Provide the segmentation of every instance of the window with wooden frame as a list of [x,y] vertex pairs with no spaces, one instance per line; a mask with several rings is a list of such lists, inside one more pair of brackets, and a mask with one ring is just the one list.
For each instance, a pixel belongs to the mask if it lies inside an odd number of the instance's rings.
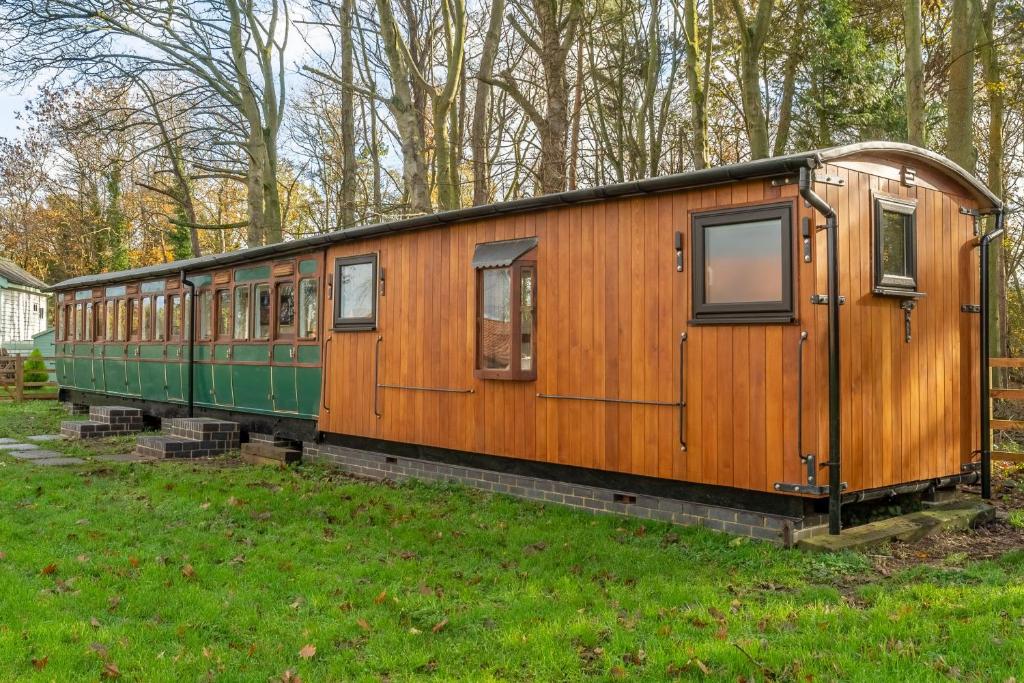
[[252,336],[253,340],[267,340],[270,338],[271,322],[271,289],[269,283],[259,283],[254,286],[253,291],[253,332]]
[[234,288],[234,309],[233,338],[236,340],[248,340],[249,336],[249,299],[250,289],[249,285],[239,285]]
[[891,197],[875,194],[874,199],[874,293],[882,295],[911,296],[917,292],[916,233],[916,200]]
[[66,308],[62,306],[57,308],[57,331],[56,338],[59,342],[65,340],[66,328]]
[[295,287],[294,282],[278,282],[276,286],[277,290],[276,299],[276,327],[275,338],[282,339],[290,339],[295,337],[295,320],[296,316],[295,303]]
[[165,295],[157,295],[154,299],[154,340],[162,342],[166,340],[166,299]]
[[299,280],[298,289],[298,339],[303,340],[316,339],[318,323],[318,293],[317,280],[313,278],[304,278]]
[[147,296],[141,299],[141,316],[140,341],[149,341],[152,336],[152,298]]
[[100,301],[95,303],[94,310],[95,319],[94,340],[97,341],[101,341],[104,339],[105,325],[105,309],[104,302]]
[[86,303],[85,322],[86,327],[84,337],[86,341],[94,341],[95,321],[95,310],[93,302]]
[[82,340],[84,335],[83,304],[79,303],[75,304],[74,313],[74,339],[78,341]]
[[182,308],[180,295],[171,295],[169,299],[169,339],[173,341],[180,341],[182,338]]
[[198,302],[198,340],[207,341],[211,339],[211,332],[212,328],[211,323],[213,311],[213,292],[208,289],[197,294]]
[[128,341],[128,313],[127,300],[123,299],[119,299],[115,302],[116,316],[116,323],[117,327],[116,338],[119,341]]
[[376,329],[377,299],[378,257],[376,253],[337,258],[335,262],[334,283],[334,329],[340,331],[350,331],[371,330]]
[[692,214],[693,261],[692,274],[692,293],[693,323],[787,323],[795,319],[792,255],[792,203],[733,208]]
[[231,293],[229,289],[218,289],[216,293],[216,336],[217,340],[227,340],[231,338],[232,324]]
[[537,245],[536,237],[477,245],[472,263],[477,272],[477,348],[475,376],[486,379],[531,380],[536,379],[536,317],[537,273],[536,262],[527,257]]
[[129,319],[128,340],[134,340],[138,338],[140,328],[141,310],[139,299],[130,299],[128,303],[129,309],[128,321]]
[[116,337],[116,314],[115,301],[111,300],[107,300],[104,304],[105,312],[105,331],[104,336],[107,341],[114,341]]

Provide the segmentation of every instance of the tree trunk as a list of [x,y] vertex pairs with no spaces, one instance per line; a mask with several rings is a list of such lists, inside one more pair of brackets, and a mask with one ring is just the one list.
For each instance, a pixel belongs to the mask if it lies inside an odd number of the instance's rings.
[[355,11],[355,0],[342,0],[340,14],[341,46],[341,78],[342,82],[341,97],[341,126],[343,154],[342,163],[340,222],[342,228],[352,227],[356,223],[355,214],[357,167],[355,148],[355,126],[354,103],[354,70],[353,66],[354,46],[353,18]]
[[[1004,135],[1005,95],[1002,79],[999,50],[995,32],[996,0],[988,0],[983,19],[980,55],[983,67],[989,113],[987,179],[987,186],[992,193],[1001,198],[1004,194],[1004,162],[1005,144]],[[992,245],[992,255],[995,266],[991,275],[990,290],[992,298],[988,303],[997,311],[990,333],[993,355],[1008,356],[1007,333],[1008,321],[1006,281],[1006,262],[1002,240],[998,239]],[[990,219],[993,227],[995,219]]]
[[797,12],[793,35],[784,67],[783,83],[777,130],[773,148],[773,156],[780,156],[784,154],[789,141],[796,87],[796,77],[799,64],[803,56],[804,36],[804,20],[806,9],[806,0],[797,0]]
[[774,0],[759,0],[753,25],[748,22],[742,0],[732,0],[740,37],[740,69],[739,76],[741,91],[741,99],[751,156],[754,160],[770,156],[768,125],[762,98],[760,60],[763,46],[769,29]]
[[904,0],[905,79],[906,91],[905,101],[907,122],[907,139],[910,144],[923,147],[926,139],[924,116],[925,101],[924,96],[924,71],[922,57],[922,29],[921,0]]
[[489,81],[493,74],[494,63],[496,59],[504,16],[504,0],[492,0],[488,28],[484,41],[479,68],[471,134],[471,144],[473,160],[473,205],[487,204],[490,200],[490,171],[488,141],[489,120],[488,113],[491,88]]
[[[697,0],[685,0],[683,21],[685,33],[685,69],[690,109],[690,124],[692,136],[691,154],[694,168],[703,169],[709,165],[709,154],[707,138],[707,95],[704,85],[701,60],[701,45],[699,33],[699,21]],[[709,31],[713,20],[714,2],[709,4]]]
[[952,0],[951,59],[947,97],[947,113],[946,156],[969,172],[974,173],[976,169],[977,153],[973,143],[974,79],[976,28],[976,17],[972,0]]

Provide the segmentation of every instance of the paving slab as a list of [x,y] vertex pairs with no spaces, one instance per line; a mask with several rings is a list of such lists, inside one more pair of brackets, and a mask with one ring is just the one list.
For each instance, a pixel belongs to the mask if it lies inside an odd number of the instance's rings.
[[0,450],[11,451],[26,450],[37,449],[40,447],[36,444],[15,443],[0,444]]
[[838,552],[846,550],[863,550],[893,541],[912,542],[943,531],[965,530],[992,520],[995,516],[995,508],[989,504],[977,501],[956,501],[943,506],[877,521],[845,530],[839,535],[819,535],[799,540],[797,546],[802,549],[823,552]]
[[60,434],[41,434],[39,435],[35,435],[27,436],[26,440],[34,442],[42,442],[49,441],[62,440],[66,438]]
[[31,450],[18,451],[10,453],[11,457],[20,460],[34,461],[39,460],[64,457],[64,454],[53,451],[38,449],[33,449]]
[[124,454],[100,455],[92,459],[107,462],[150,462],[156,460],[156,458],[130,453]]
[[17,439],[7,437],[4,437],[0,438],[0,445],[18,443]]
[[32,463],[41,466],[63,466],[77,464],[81,464],[85,462],[83,459],[75,457],[58,457],[56,458],[49,458],[36,460]]

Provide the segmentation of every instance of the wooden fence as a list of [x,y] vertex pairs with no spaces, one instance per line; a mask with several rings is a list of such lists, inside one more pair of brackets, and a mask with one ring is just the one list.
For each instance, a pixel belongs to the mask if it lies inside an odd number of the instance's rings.
[[55,400],[58,396],[58,384],[55,377],[56,371],[53,365],[56,357],[41,357],[46,367],[38,372],[46,372],[47,377],[46,381],[26,381],[25,366],[30,356],[12,356],[0,356],[0,402],[9,401],[40,400]]
[[[1019,401],[1024,401],[1024,388],[1002,388],[996,386],[996,379],[1000,376],[1006,376],[1009,372],[992,372],[1001,369],[1019,369],[1024,368],[1024,358],[1000,358],[990,358],[989,366],[990,394],[989,411],[993,410],[992,402],[996,399]],[[1000,447],[995,442],[995,432],[1007,430],[1024,430],[1024,419],[994,419],[990,420],[991,434],[991,441],[993,445],[992,460],[1019,463],[1024,462],[1024,452],[1019,452],[1003,450],[994,450]]]

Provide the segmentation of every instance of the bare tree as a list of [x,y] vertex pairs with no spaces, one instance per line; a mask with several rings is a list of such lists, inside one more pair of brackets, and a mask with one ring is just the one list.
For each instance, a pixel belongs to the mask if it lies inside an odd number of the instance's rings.
[[761,54],[770,30],[774,0],[756,0],[754,17],[747,17],[746,0],[730,0],[735,15],[740,42],[740,58],[739,73],[742,107],[750,148],[751,156],[755,159],[768,157],[770,153],[768,124],[761,88]]

